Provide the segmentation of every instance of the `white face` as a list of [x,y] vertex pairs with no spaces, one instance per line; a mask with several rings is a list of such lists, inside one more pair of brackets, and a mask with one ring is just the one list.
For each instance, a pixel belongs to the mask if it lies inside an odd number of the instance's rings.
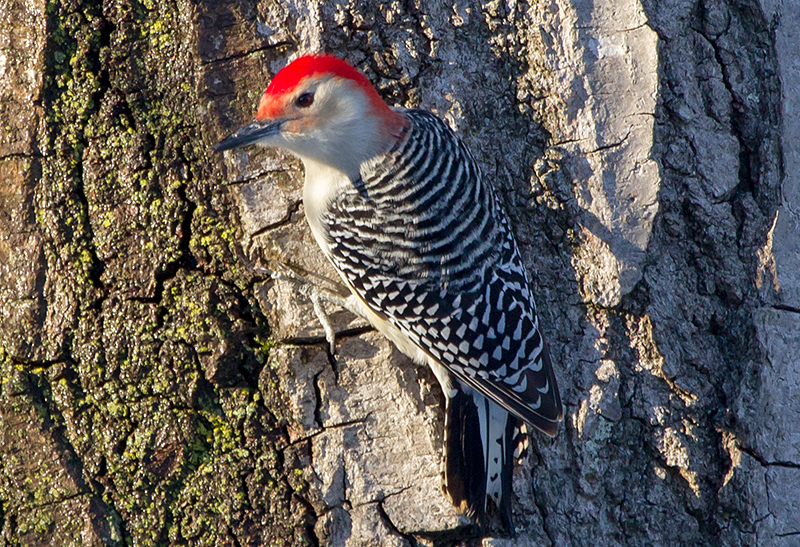
[[340,170],[350,175],[357,175],[360,164],[386,149],[387,133],[379,130],[380,121],[373,111],[365,94],[357,85],[349,80],[329,75],[318,78],[309,78],[301,82],[292,93],[280,98],[281,104],[268,104],[265,109],[275,121],[282,120],[279,131],[258,141],[262,145],[287,149],[297,155],[305,162],[312,161]]

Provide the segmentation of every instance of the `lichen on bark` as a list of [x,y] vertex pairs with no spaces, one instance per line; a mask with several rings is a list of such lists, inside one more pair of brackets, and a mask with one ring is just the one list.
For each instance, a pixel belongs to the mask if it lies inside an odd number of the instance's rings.
[[[39,81],[27,91],[37,117],[4,120],[4,125],[28,121],[26,130],[4,135],[4,145],[13,149],[3,163],[25,160],[18,177],[3,181],[26,212],[7,210],[3,242],[30,241],[26,257],[10,244],[4,251],[12,280],[3,285],[3,416],[2,537],[5,544],[58,545],[267,544],[311,544],[312,517],[287,454],[287,435],[265,404],[256,384],[269,328],[255,302],[252,280],[238,256],[239,224],[231,214],[235,204],[223,190],[199,134],[195,35],[191,31],[192,6],[186,3],[58,1],[38,6],[12,5],[16,24],[38,38],[30,52],[12,36],[11,61],[29,66]],[[37,9],[44,28],[24,17],[24,8]]]

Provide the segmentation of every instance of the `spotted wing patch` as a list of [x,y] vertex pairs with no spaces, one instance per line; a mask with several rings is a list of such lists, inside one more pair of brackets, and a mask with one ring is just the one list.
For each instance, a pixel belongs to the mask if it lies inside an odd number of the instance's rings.
[[487,271],[485,282],[469,290],[454,292],[426,284],[424,280],[409,280],[388,276],[373,268],[361,275],[356,266],[340,266],[351,285],[368,306],[395,325],[410,339],[438,362],[446,366],[461,381],[482,393],[516,416],[552,436],[562,415],[562,407],[546,347],[539,330],[530,292],[516,249],[510,247],[505,253],[510,259]]

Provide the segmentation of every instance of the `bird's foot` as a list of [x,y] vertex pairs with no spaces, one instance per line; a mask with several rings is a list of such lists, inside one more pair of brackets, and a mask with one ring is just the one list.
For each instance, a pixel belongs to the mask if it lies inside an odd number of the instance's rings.
[[315,313],[324,331],[331,355],[336,353],[335,347],[336,335],[328,314],[324,307],[323,302],[329,302],[346,309],[356,315],[365,319],[363,313],[352,295],[346,297],[336,292],[326,289],[315,284],[294,268],[282,262],[278,262],[276,272],[259,266],[254,266],[254,272],[279,280],[287,281],[295,286],[300,294],[307,298],[312,304]]

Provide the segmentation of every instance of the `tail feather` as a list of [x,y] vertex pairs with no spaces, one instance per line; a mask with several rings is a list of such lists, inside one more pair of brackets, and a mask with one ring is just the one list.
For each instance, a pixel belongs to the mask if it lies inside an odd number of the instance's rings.
[[520,421],[500,407],[476,391],[460,384],[456,380],[457,389],[452,390],[448,398],[445,425],[445,490],[457,508],[481,526],[486,526],[487,499],[491,499],[498,510],[502,524],[508,533],[514,534],[512,515],[512,482],[515,451],[524,444],[519,441],[526,436]]
[[458,510],[482,525],[485,517],[486,483],[483,449],[480,432],[476,426],[479,422],[478,410],[471,397],[461,389],[454,389],[454,396],[447,400],[444,437],[445,471],[445,490]]
[[513,468],[517,447],[522,445],[519,441],[519,436],[514,433],[522,431],[521,435],[527,448],[527,437],[524,426],[520,420],[510,414],[507,414],[504,440],[505,442],[504,453],[502,489],[502,502],[499,507],[500,513],[504,528],[512,535],[515,533],[512,516]]
[[512,441],[514,448],[513,458],[519,463],[527,457],[529,445],[529,433],[527,425],[524,421],[518,420],[517,425],[513,431],[513,441]]

